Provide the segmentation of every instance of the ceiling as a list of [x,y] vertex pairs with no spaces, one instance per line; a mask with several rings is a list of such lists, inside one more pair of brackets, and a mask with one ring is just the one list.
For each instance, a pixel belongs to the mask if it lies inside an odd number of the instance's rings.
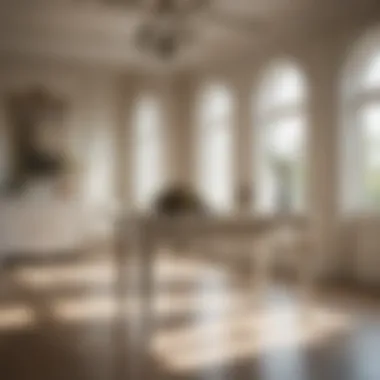
[[[121,4],[113,4],[107,0],[0,0],[0,57],[19,56],[31,56],[41,58],[49,58],[101,65],[155,69],[161,63],[149,58],[137,48],[134,42],[134,32],[142,20],[142,13]],[[186,67],[245,56],[273,43],[307,36],[318,33],[331,31],[339,25],[348,24],[362,17],[366,17],[378,10],[377,0],[213,0],[210,6],[215,14],[212,18],[207,12],[202,12],[192,19],[193,42],[174,60],[166,65],[176,67]],[[228,17],[228,23],[219,21]]]

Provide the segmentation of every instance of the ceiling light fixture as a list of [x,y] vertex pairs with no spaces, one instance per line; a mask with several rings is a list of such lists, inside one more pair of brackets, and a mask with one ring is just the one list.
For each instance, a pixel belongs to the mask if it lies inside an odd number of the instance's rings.
[[191,39],[190,29],[188,27],[190,17],[207,5],[208,0],[152,0],[146,4],[146,9],[145,20],[136,31],[135,37],[135,41],[137,48],[154,56],[164,60],[173,59],[188,44]]
[[224,28],[232,30],[241,34],[244,39],[251,38],[252,34],[257,35],[259,25],[258,20],[244,14],[238,15],[234,15],[219,8],[214,0],[100,0],[111,5],[119,5],[131,10],[137,12],[141,21],[133,36],[133,41],[137,49],[152,57],[167,61],[176,58],[183,49],[196,39],[196,35],[199,28],[202,30],[202,26],[209,24],[216,24]]

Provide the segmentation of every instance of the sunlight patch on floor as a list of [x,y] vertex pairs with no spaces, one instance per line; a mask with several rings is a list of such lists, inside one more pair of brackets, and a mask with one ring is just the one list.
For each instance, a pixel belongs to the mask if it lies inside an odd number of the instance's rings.
[[117,306],[116,299],[109,296],[99,296],[97,297],[89,297],[66,299],[56,301],[52,306],[53,315],[59,320],[63,322],[87,322],[93,320],[105,319],[107,320],[115,316],[117,311]]
[[37,289],[48,289],[59,286],[84,285],[104,284],[109,283],[113,280],[114,276],[113,268],[108,260],[103,262],[88,263],[52,265],[40,267],[36,267],[22,268],[17,270],[12,274],[15,281],[23,285]]
[[16,330],[28,328],[32,327],[36,323],[36,318],[33,309],[26,305],[22,304],[15,304],[17,305],[1,306],[0,309],[0,330],[3,331]]
[[152,343],[152,350],[168,370],[178,372],[198,370],[206,366],[212,366],[237,360],[253,358],[268,351],[316,344],[320,341],[348,331],[352,326],[352,319],[347,315],[323,309],[315,310],[308,320],[302,321],[302,316],[289,309],[283,310],[268,310],[264,311],[254,310],[249,314],[237,315],[211,323],[199,324],[167,332],[157,332]]

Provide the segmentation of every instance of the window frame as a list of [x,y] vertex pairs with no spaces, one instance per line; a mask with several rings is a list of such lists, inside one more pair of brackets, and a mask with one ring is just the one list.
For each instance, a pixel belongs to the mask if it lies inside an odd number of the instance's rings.
[[[263,180],[265,176],[269,175],[270,167],[268,159],[266,136],[269,130],[274,124],[294,118],[301,118],[304,131],[303,130],[302,147],[303,154],[302,163],[305,176],[299,208],[292,206],[290,213],[295,214],[304,213],[308,207],[308,203],[309,179],[307,175],[310,167],[310,132],[308,110],[308,84],[304,71],[296,62],[285,60],[281,60],[271,64],[269,68],[266,68],[261,78],[258,88],[254,91],[253,102],[252,131],[253,129],[253,151],[254,175],[252,188],[253,192],[254,201],[252,205],[253,212],[265,215],[272,215],[278,212],[276,205],[274,204],[270,206],[262,204],[263,200]],[[282,69],[282,75],[288,73],[295,73],[300,84],[300,95],[295,99],[283,100],[276,103],[274,102],[267,105],[263,105],[263,96],[267,95],[266,91],[275,88],[275,84]]]
[[344,214],[352,213],[357,214],[368,213],[372,215],[380,215],[380,208],[372,202],[368,203],[368,191],[365,176],[366,168],[364,149],[364,134],[360,130],[366,126],[361,119],[361,111],[376,104],[380,108],[380,82],[369,83],[367,77],[372,60],[380,60],[380,45],[378,41],[380,36],[380,28],[376,28],[371,30],[360,37],[349,54],[342,72],[340,123],[340,158],[341,176],[339,194],[341,198],[340,211]]

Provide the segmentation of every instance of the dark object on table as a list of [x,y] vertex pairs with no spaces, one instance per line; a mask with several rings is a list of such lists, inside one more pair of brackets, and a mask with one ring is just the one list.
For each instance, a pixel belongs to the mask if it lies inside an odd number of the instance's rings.
[[247,184],[241,184],[238,188],[236,193],[237,203],[240,211],[244,211],[251,210],[252,206],[253,195],[252,192],[251,187]]
[[172,217],[174,216],[178,216],[201,215],[205,213],[206,209],[199,197],[195,193],[188,189],[180,187],[174,187],[164,191],[158,196],[156,200],[154,209],[158,214]]

